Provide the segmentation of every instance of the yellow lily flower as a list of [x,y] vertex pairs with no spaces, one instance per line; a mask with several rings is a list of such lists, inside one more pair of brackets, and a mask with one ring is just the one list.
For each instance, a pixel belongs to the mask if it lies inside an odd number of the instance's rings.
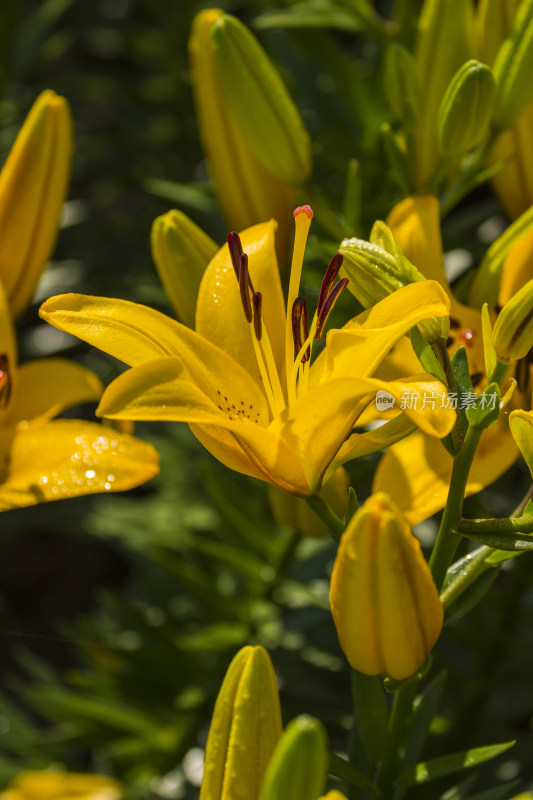
[[12,315],[18,317],[30,302],[40,277],[51,254],[57,235],[62,207],[67,193],[73,150],[73,132],[69,106],[65,99],[48,90],[43,92],[36,100],[23,125],[0,174],[0,280],[4,285]]
[[[199,289],[195,332],[145,306],[122,301],[71,294],[52,298],[42,305],[41,317],[132,366],[106,389],[97,413],[116,419],[150,420],[163,419],[187,422],[198,439],[220,461],[236,471],[259,478],[303,497],[319,491],[326,471],[359,454],[381,448],[389,430],[369,441],[364,434],[349,435],[359,416],[380,389],[389,393],[396,403],[414,392],[434,392],[441,399],[446,389],[430,375],[418,373],[389,383],[370,377],[390,349],[416,324],[427,317],[446,317],[449,305],[443,289],[431,280],[408,286],[352,320],[342,329],[328,332],[325,350],[310,366],[314,340],[321,337],[331,308],[346,284],[346,279],[335,282],[342,258],[335,256],[325,275],[317,310],[308,331],[306,302],[297,296],[306,240],[313,212],[307,205],[295,211],[296,235],[286,313],[275,252],[275,222],[269,221],[228,237],[229,241],[211,261]],[[416,425],[432,436],[444,437],[454,425],[455,413],[450,409],[408,409],[395,424],[395,441],[413,430]]]
[[98,492],[121,491],[143,483],[158,472],[158,457],[152,446],[99,424],[73,420],[50,420],[64,409],[81,403],[99,401],[102,389],[100,381],[91,371],[67,359],[51,358],[28,362],[18,367],[16,361],[16,343],[6,298],[0,283],[0,338],[4,348],[0,356],[0,511],[60,499]]
[[[487,385],[483,345],[481,313],[458,302],[454,297],[444,272],[438,201],[433,196],[421,196],[406,199],[398,204],[390,214],[387,223],[406,256],[427,278],[438,280],[449,296],[451,305],[450,321],[451,330],[448,348],[451,356],[461,344],[466,347],[470,372],[475,388],[479,390]],[[387,491],[410,523],[415,524],[427,518],[444,506],[449,488],[453,459],[438,442],[418,431],[405,441],[394,444],[381,460],[374,478],[373,491]],[[475,457],[466,491],[468,495],[478,492],[498,479],[516,460],[518,451],[509,430],[507,415],[503,413],[494,426],[485,431]],[[392,355],[383,373],[388,379],[411,366],[415,354],[403,343]],[[513,265],[523,245],[521,241],[511,250],[504,267],[504,276],[509,264]],[[501,285],[509,285],[505,278]]]
[[27,771],[16,777],[5,791],[0,793],[0,800],[120,800],[123,794],[121,785],[115,780],[106,776],[56,771]]

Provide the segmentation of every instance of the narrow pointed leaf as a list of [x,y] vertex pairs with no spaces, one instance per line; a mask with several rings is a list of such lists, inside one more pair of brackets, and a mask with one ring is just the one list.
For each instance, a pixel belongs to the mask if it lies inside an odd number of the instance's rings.
[[465,769],[470,768],[496,757],[509,749],[514,745],[515,741],[475,748],[422,762],[415,767],[401,774],[397,781],[397,785],[403,787],[416,786]]

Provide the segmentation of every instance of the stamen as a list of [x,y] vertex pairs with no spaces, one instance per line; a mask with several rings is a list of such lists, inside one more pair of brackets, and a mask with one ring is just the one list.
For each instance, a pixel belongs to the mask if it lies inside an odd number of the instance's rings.
[[243,253],[243,249],[239,235],[235,232],[230,232],[227,237],[228,245],[233,267],[238,281],[239,280],[240,264]]
[[307,205],[296,208],[294,212],[295,224],[295,236],[290,276],[289,289],[287,301],[286,327],[285,344],[286,376],[290,376],[293,363],[293,349],[291,345],[292,319],[292,312],[295,301],[298,295],[304,256],[306,242],[313,214],[312,209]]
[[247,322],[251,323],[253,319],[252,305],[250,299],[250,284],[248,268],[248,257],[244,252],[240,258],[240,266],[238,278],[242,305]]
[[257,340],[261,342],[262,334],[262,321],[261,317],[262,301],[262,294],[259,292],[254,292],[252,297],[253,309],[253,318],[255,335]]
[[[293,305],[291,319],[292,317],[292,329],[295,354],[297,358],[302,348],[302,343],[306,341],[309,335],[307,309],[305,301],[303,297],[297,297]],[[301,363],[305,363],[310,357],[310,349],[308,346],[301,358]]]
[[11,393],[11,382],[9,372],[9,364],[7,354],[3,353],[0,356],[0,407],[5,407],[9,401]]
[[349,282],[348,278],[343,278],[337,282],[337,283],[330,292],[323,304],[319,312],[317,326],[315,336],[315,340],[320,340],[323,334],[326,323],[330,313],[337,299],[347,286]]
[[329,295],[343,262],[343,255],[337,252],[331,260],[326,271],[322,282],[318,301],[317,310],[319,315],[323,305]]

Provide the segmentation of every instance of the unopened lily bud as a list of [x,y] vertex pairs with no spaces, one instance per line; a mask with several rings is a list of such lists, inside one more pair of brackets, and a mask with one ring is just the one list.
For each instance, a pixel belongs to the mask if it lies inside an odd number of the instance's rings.
[[400,45],[393,45],[388,48],[385,58],[385,91],[389,105],[394,112],[404,123],[408,129],[414,128],[417,121],[420,102],[420,88],[415,59],[408,49]]
[[458,157],[481,144],[487,135],[493,110],[495,91],[495,79],[489,67],[474,60],[469,60],[456,73],[449,84],[439,109],[438,120],[438,133],[440,150],[446,156],[453,158]]
[[[344,258],[342,270],[350,280],[348,288],[365,308],[372,306],[397,290],[411,283],[426,279],[405,256],[393,237],[392,232],[383,222],[379,221],[373,225],[370,242],[355,238],[343,240],[339,249]],[[449,321],[432,318],[421,322],[418,326],[426,339],[431,342],[447,337]]]
[[525,411],[520,409],[511,412],[509,416],[509,426],[513,437],[520,450],[533,478],[533,411]]
[[217,18],[211,28],[211,39],[216,67],[224,95],[233,116],[247,144],[261,163],[284,184],[297,187],[306,181],[311,170],[310,140],[300,115],[278,72],[257,40],[244,24],[231,15],[224,14]]
[[206,749],[204,772],[200,793],[200,800],[232,800],[237,797],[249,800],[258,800],[266,770],[282,733],[279,697],[275,676],[269,656],[264,648],[248,646],[241,649],[230,664],[217,699],[210,727]]
[[71,115],[67,101],[48,89],[38,97],[31,109],[19,133],[0,174],[0,278],[5,288],[13,316],[19,316],[30,302],[40,277],[50,257],[57,237],[61,213],[69,182],[73,149],[73,135]]
[[302,715],[291,722],[283,734],[266,773],[263,787],[260,796],[261,800],[316,800],[324,790],[326,781],[329,760],[327,746],[327,737],[323,726],[318,720]]
[[352,518],[342,537],[331,578],[330,604],[341,647],[353,668],[367,675],[382,674],[401,681],[410,676],[424,664],[441,631],[443,619],[443,611],[438,592],[418,542],[401,513],[384,492],[370,497]]
[[501,129],[511,126],[533,97],[533,86],[530,79],[533,71],[533,0],[523,0],[518,9],[511,32],[500,48],[494,66],[494,73],[496,80],[496,95],[493,119],[494,126]]
[[493,347],[500,362],[506,364],[510,364],[526,356],[533,345],[533,280],[530,280],[505,304],[496,321],[493,332]]
[[[278,487],[271,485],[268,488],[268,497],[275,518],[278,524],[284,525],[310,538],[325,538],[330,535],[326,526],[311,509],[305,499],[296,496]],[[347,506],[350,481],[348,474],[344,467],[339,467],[322,487],[320,491],[320,495],[339,518],[343,517]]]
[[200,282],[206,267],[219,249],[215,242],[185,214],[177,210],[172,210],[154,220],[151,235],[152,255],[162,284],[178,318],[189,327],[194,328],[196,303]]
[[420,114],[416,132],[416,186],[423,186],[433,176],[439,160],[437,126],[438,110],[447,87],[453,75],[470,56],[471,48],[472,4],[469,0],[424,0],[421,12],[418,19],[418,30],[415,48],[415,55],[420,83]]
[[122,787],[116,780],[102,775],[75,773],[71,773],[60,771],[39,771],[35,770],[22,773],[13,780],[5,791],[0,793],[0,800],[56,800],[63,800],[74,797],[78,800],[120,800],[123,795]]
[[234,230],[241,230],[271,218],[281,220],[276,245],[279,255],[283,257],[288,249],[292,228],[290,222],[294,203],[292,190],[283,185],[255,156],[241,131],[223,92],[213,53],[211,30],[217,19],[223,16],[221,9],[207,9],[197,14],[193,22],[189,43],[191,78],[200,137],[219,205],[229,227]]

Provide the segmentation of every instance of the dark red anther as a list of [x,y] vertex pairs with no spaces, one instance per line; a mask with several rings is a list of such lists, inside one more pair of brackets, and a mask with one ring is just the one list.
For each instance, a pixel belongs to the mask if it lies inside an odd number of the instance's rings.
[[317,328],[316,327],[315,339],[317,340],[321,339],[329,315],[337,299],[347,286],[349,282],[348,278],[344,278],[339,280],[329,293],[318,313]]
[[11,393],[11,383],[9,371],[9,361],[6,353],[2,353],[0,356],[0,407],[5,407],[9,401]]
[[248,256],[243,253],[240,258],[239,281],[241,300],[246,319],[248,323],[251,323],[253,319],[252,305],[250,299],[250,285],[248,269]]
[[228,234],[227,238],[232,264],[238,281],[239,279],[240,264],[243,251],[239,235],[235,232],[232,232]]
[[261,316],[262,304],[262,294],[259,292],[254,292],[252,297],[254,330],[257,341],[261,341],[262,335],[262,320]]
[[337,252],[330,262],[326,271],[322,282],[318,301],[317,310],[318,315],[320,315],[321,309],[331,290],[336,279],[343,262],[343,255]]
[[[297,297],[294,302],[291,315],[292,319],[292,327],[295,353],[297,357],[309,334],[308,329],[308,322],[307,309],[305,301],[303,297]],[[308,346],[301,360],[302,364],[310,359],[310,346]]]

